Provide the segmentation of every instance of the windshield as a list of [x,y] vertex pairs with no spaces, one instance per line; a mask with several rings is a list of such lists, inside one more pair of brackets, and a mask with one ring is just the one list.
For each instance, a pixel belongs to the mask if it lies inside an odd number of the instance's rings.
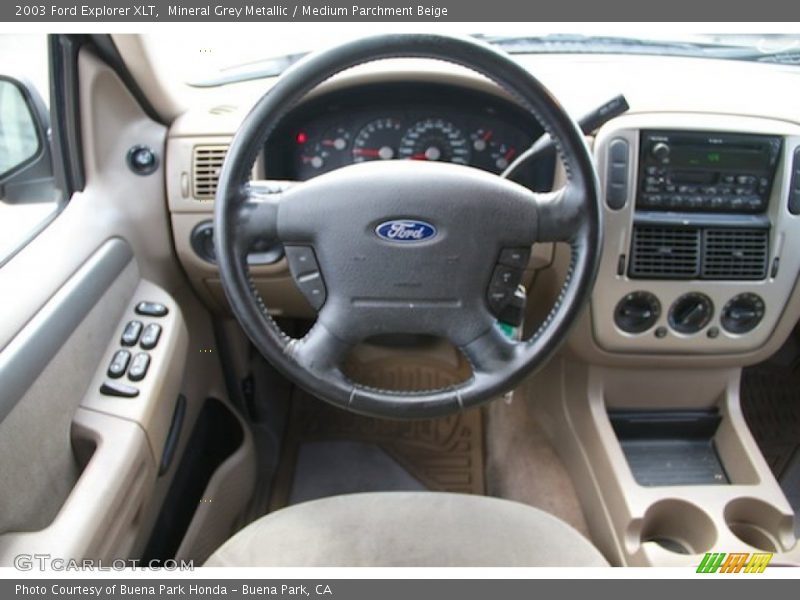
[[[213,87],[235,82],[276,76],[310,51],[347,40],[355,36],[346,31],[292,28],[288,30],[213,36],[215,37],[174,34],[150,34],[145,37],[145,43],[159,64],[159,68],[169,71],[171,78],[193,87]],[[500,33],[453,32],[480,38],[513,54],[637,54],[710,58],[800,65],[800,34],[681,34],[676,33],[609,35],[601,33],[527,35],[524,30],[514,31],[504,27]]]

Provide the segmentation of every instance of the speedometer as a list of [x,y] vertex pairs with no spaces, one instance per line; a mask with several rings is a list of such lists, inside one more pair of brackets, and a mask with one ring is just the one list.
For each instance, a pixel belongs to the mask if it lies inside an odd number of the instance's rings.
[[448,121],[438,118],[430,118],[418,122],[409,129],[401,141],[398,154],[400,158],[419,160],[450,162],[465,165],[469,164],[470,150],[466,139],[458,128]]
[[388,160],[396,157],[396,150],[401,128],[400,120],[389,117],[385,117],[370,122],[362,128],[354,140],[352,153],[354,162],[358,163],[373,160]]

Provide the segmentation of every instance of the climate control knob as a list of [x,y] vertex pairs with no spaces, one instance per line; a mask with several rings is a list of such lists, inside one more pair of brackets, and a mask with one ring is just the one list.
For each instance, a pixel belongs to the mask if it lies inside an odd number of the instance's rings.
[[615,323],[622,331],[634,334],[643,332],[651,328],[657,321],[661,313],[661,306],[659,301],[652,293],[644,291],[637,291],[628,294],[620,300],[615,309],[614,316]]
[[729,300],[723,308],[720,318],[721,325],[727,332],[735,334],[743,334],[752,330],[759,324],[763,317],[765,312],[765,304],[762,298],[756,294],[750,293],[742,293]]
[[679,333],[688,334],[696,333],[706,327],[712,318],[714,309],[713,304],[710,298],[704,294],[696,292],[691,292],[681,296],[671,305],[668,317],[668,321],[671,328]]

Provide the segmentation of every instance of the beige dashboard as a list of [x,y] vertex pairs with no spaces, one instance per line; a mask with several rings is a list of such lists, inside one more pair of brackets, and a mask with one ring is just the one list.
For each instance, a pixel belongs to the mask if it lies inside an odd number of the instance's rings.
[[[792,109],[788,100],[799,87],[796,74],[786,68],[689,59],[642,57],[520,57],[531,70],[553,89],[575,116],[622,91],[627,95],[632,111],[606,124],[595,138],[594,153],[604,195],[610,142],[623,139],[629,146],[628,194],[621,208],[610,209],[604,197],[604,241],[602,262],[591,304],[572,336],[569,348],[590,362],[605,364],[658,364],[662,359],[676,366],[699,360],[709,365],[734,365],[754,362],[777,350],[800,317],[800,304],[795,289],[800,263],[800,219],[785,209],[791,181],[791,159],[800,142],[800,124],[791,121]],[[634,229],[640,130],[663,129],[773,135],[782,139],[782,150],[765,215],[769,229],[769,264],[779,257],[780,268],[770,270],[765,278],[750,281],[652,280],[631,278],[619,262],[629,255]],[[166,172],[168,197],[175,243],[181,263],[200,296],[215,310],[226,310],[226,303],[215,266],[199,257],[189,240],[195,227],[212,219],[213,198],[198,170],[218,172],[226,147],[256,94],[242,105],[221,105],[189,111],[173,124],[167,144]],[[461,69],[412,61],[386,61],[343,74],[311,93],[316,96],[369,83],[437,81],[504,96],[492,83]],[[278,315],[313,318],[313,311],[294,285],[284,260],[272,264],[252,267],[254,282],[272,312]],[[643,332],[625,332],[615,323],[614,312],[622,297],[643,290],[656,296],[662,309],[657,321]],[[713,303],[711,319],[696,332],[682,333],[671,327],[667,316],[678,297],[700,291]],[[567,268],[551,245],[535,246],[526,280],[531,292],[545,297]],[[757,294],[764,302],[763,318],[751,331],[736,334],[719,325],[722,310],[733,297],[745,293]],[[733,95],[726,92],[735,77],[756,77],[762,82]],[[254,165],[254,178],[264,178],[264,164]],[[691,84],[691,94],[675,92],[685,81]],[[770,88],[783,90],[782,94],[766,93]],[[200,157],[211,156],[211,162],[202,163]]]

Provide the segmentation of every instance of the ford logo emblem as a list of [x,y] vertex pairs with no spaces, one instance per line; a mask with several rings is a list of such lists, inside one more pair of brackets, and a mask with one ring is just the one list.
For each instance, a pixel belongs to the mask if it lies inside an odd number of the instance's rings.
[[409,219],[398,219],[384,222],[377,226],[375,230],[376,234],[382,239],[391,242],[406,243],[419,242],[434,238],[437,234],[437,230],[435,226],[426,222]]

